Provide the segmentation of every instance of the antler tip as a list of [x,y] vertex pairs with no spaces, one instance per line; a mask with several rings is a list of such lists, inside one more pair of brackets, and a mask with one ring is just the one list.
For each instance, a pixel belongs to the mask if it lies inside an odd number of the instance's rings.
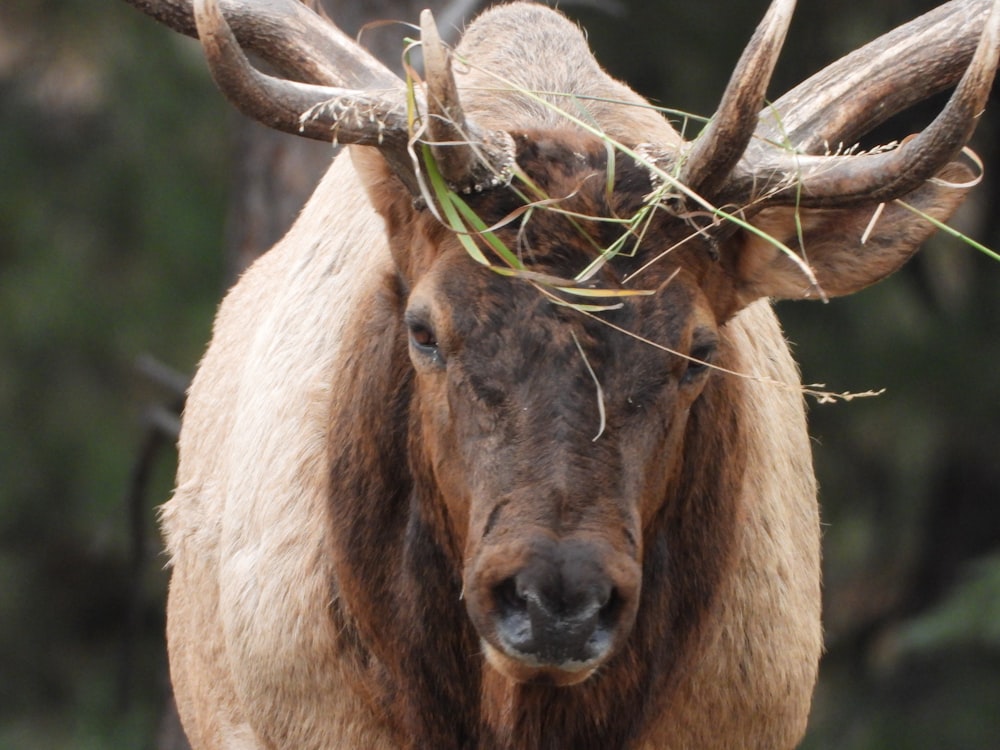
[[440,38],[434,17],[432,12],[429,8],[421,11],[420,16],[420,24],[422,41],[426,45],[432,43],[440,45]]

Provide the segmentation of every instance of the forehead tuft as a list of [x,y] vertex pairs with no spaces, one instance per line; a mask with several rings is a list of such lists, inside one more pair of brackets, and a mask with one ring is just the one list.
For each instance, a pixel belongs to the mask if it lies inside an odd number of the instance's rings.
[[[619,254],[591,280],[600,287],[619,287],[628,276],[683,238],[693,235],[690,227],[661,206],[651,207],[649,203],[654,186],[649,169],[596,137],[568,130],[524,132],[514,134],[517,164],[524,179],[517,177],[510,186],[464,198],[486,226],[494,227],[496,236],[529,270],[568,279],[576,277],[608,248],[619,248]],[[641,286],[655,288],[679,265],[703,265],[701,254],[689,250],[701,242],[696,237],[644,274]],[[479,241],[487,257],[493,252]]]

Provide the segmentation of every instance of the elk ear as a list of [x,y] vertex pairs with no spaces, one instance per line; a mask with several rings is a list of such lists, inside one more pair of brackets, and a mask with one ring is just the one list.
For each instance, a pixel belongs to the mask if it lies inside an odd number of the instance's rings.
[[884,203],[879,214],[879,204],[840,208],[801,208],[781,207],[764,209],[752,219],[753,226],[798,252],[815,276],[815,283],[809,279],[801,264],[766,239],[745,231],[730,247],[737,282],[737,307],[742,307],[761,297],[780,299],[805,299],[842,296],[856,292],[888,276],[901,267],[937,228],[903,203],[945,223],[961,203],[975,179],[970,169],[961,163],[951,162],[934,178],[899,201]]
[[399,212],[401,207],[412,207],[412,197],[386,160],[376,148],[365,146],[350,146],[349,150],[352,163],[368,196],[370,202],[377,212],[388,220]]
[[351,146],[350,151],[352,162],[373,208],[384,220],[387,239],[394,262],[403,281],[410,284],[418,273],[422,257],[418,250],[405,240],[421,234],[414,231],[414,222],[418,220],[418,212],[415,208],[413,196],[377,148],[361,146]]

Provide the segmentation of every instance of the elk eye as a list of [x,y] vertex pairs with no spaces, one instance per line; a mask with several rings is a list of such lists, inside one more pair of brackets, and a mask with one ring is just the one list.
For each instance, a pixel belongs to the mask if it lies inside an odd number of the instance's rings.
[[437,337],[432,327],[424,322],[408,318],[407,322],[411,345],[415,352],[421,355],[432,359],[435,364],[443,364],[443,358],[440,352]]
[[428,327],[421,325],[415,325],[410,327],[410,335],[413,342],[418,348],[426,349],[437,348],[437,341],[434,332]]
[[687,383],[694,381],[708,370],[714,358],[717,346],[715,341],[707,341],[693,345],[690,353],[691,360],[689,360],[687,366],[682,382]]

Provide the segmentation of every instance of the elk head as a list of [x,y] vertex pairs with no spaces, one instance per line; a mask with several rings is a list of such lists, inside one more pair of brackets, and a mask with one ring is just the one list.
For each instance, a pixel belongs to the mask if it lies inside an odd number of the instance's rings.
[[[374,205],[384,218],[402,298],[400,327],[414,376],[409,429],[415,486],[435,488],[419,505],[462,577],[466,608],[491,665],[514,681],[577,684],[628,648],[637,614],[652,596],[696,599],[711,591],[722,572],[739,509],[730,501],[745,466],[714,466],[726,429],[706,430],[706,422],[734,426],[740,363],[725,334],[726,322],[758,298],[822,298],[851,293],[890,274],[935,230],[959,206],[974,173],[958,159],[986,102],[1000,46],[1000,1],[975,35],[971,19],[956,33],[955,22],[971,2],[954,3],[873,44],[864,57],[832,70],[853,84],[830,91],[821,75],[758,114],[795,3],[775,0],[737,66],[717,113],[695,141],[614,142],[568,113],[563,126],[510,130],[485,127],[464,111],[447,51],[427,11],[421,18],[427,85],[412,92],[331,26],[293,2],[277,3],[308,26],[313,51],[302,52],[297,37],[282,38],[257,50],[278,67],[312,83],[275,79],[250,67],[233,32],[250,27],[256,12],[233,3],[229,25],[214,0],[196,0],[194,18],[214,77],[239,109],[275,128],[361,147],[353,156]],[[897,147],[866,154],[823,153],[824,145],[856,138],[899,110],[962,77],[948,103],[929,128]],[[702,560],[656,593],[644,584],[665,564],[661,544],[665,527],[676,529],[670,560]],[[860,84],[874,75],[863,59],[889,60],[880,88]],[[683,617],[675,605],[666,628]],[[974,18],[985,18],[985,3],[977,4]],[[888,103],[873,114],[873,99]]]

